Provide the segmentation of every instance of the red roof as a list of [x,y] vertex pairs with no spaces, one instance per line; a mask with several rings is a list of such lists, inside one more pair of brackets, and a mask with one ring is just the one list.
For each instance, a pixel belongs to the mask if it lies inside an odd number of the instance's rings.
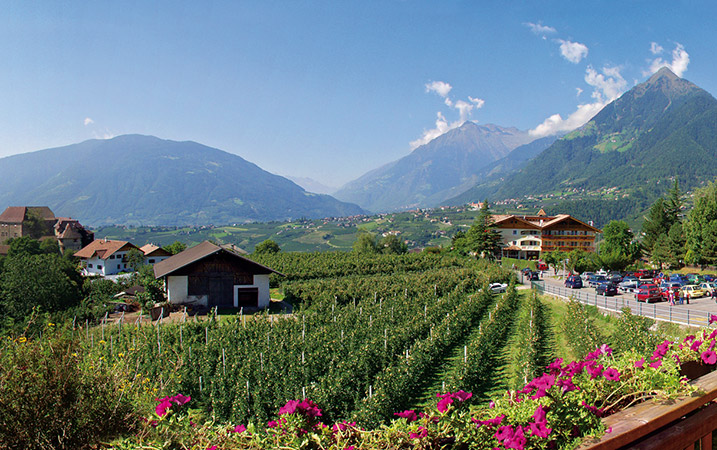
[[95,240],[74,254],[75,257],[85,259],[89,259],[95,256],[99,257],[101,259],[106,259],[111,255],[120,250],[128,250],[132,248],[138,248],[127,241],[103,240]]

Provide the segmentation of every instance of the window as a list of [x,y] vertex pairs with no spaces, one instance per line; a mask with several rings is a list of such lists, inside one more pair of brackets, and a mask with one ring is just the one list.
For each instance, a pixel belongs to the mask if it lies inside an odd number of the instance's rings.
[[115,255],[110,255],[109,259],[115,259]]
[[98,270],[102,270],[103,267],[100,265],[98,265],[97,268]]
[[154,259],[150,259],[147,261],[151,264],[155,263],[155,260]]
[[93,264],[89,263],[91,264],[88,264],[88,268],[93,268]]
[[120,264],[118,264],[117,267],[117,269],[120,269]]
[[517,230],[513,230],[513,234],[516,235],[517,234]]

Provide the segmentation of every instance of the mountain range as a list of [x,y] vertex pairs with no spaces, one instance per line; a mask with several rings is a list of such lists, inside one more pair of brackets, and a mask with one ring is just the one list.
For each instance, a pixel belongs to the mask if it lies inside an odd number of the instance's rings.
[[[689,189],[714,180],[717,170],[717,100],[707,92],[688,81],[678,77],[667,68],[662,68],[643,83],[637,85],[606,106],[585,125],[561,138],[519,170],[506,177],[499,183],[483,182],[447,202],[451,204],[459,204],[485,198],[497,200],[542,194],[558,195],[562,192],[596,192],[608,188],[620,193],[621,198],[635,197],[645,200],[634,204],[635,208],[645,207],[672,185],[672,180],[678,179],[683,189]],[[618,205],[614,198],[604,200],[603,206]],[[593,201],[592,208],[600,207]]]
[[57,215],[70,216],[80,219],[84,224],[96,226],[113,224],[132,225],[184,225],[219,224],[355,215],[365,212],[359,206],[339,201],[330,196],[309,193],[288,179],[268,172],[236,155],[190,141],[179,142],[140,135],[124,135],[107,140],[91,140],[63,147],[16,155],[0,159],[0,210],[14,205],[48,205]]
[[[534,154],[545,149],[552,141],[546,140],[532,147],[524,147],[535,139],[526,132],[513,128],[506,128],[491,124],[481,125],[468,121],[459,127],[451,130],[416,149],[407,156],[371,171],[344,186],[333,194],[338,199],[354,203],[374,212],[380,212],[439,205],[446,200],[470,188],[485,177],[492,170],[500,172],[515,167],[518,160],[524,159],[524,154]],[[496,161],[504,161],[505,165],[495,165]],[[503,159],[513,151],[511,159]]]

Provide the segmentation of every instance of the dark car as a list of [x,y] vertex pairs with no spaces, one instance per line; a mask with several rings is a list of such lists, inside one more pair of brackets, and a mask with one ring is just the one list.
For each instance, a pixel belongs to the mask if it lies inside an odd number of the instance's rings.
[[540,279],[540,272],[536,271],[531,271],[527,276],[528,280],[533,281],[539,281]]
[[618,291],[616,285],[612,283],[602,283],[597,286],[596,291],[597,295],[610,296],[617,295]]
[[565,287],[573,289],[579,289],[583,287],[582,279],[578,276],[573,275],[573,276],[568,277],[565,282]]

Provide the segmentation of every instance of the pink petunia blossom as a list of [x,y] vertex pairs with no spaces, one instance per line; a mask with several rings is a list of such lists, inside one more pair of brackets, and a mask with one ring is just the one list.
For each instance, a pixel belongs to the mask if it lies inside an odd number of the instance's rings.
[[601,364],[599,364],[589,367],[586,367],[586,372],[590,375],[590,379],[594,379],[600,376],[602,372],[603,367]]
[[710,313],[708,324],[713,324],[711,323],[717,322],[717,315],[711,314]]
[[702,361],[706,364],[711,365],[717,363],[717,352],[716,354],[713,350],[709,350],[704,352],[701,354]]
[[414,410],[407,410],[398,413],[394,413],[394,415],[402,418],[406,419],[407,423],[410,423],[414,421],[418,420],[418,416]]
[[563,393],[565,393],[573,391],[579,391],[580,389],[579,387],[574,384],[571,378],[566,378],[568,379],[561,379],[555,384],[560,387],[561,387]]
[[296,409],[300,402],[297,400],[289,400],[284,406],[279,409],[279,413],[280,415],[287,414],[292,414],[296,412]]
[[544,423],[528,423],[531,433],[531,435],[536,436],[543,438],[547,438],[552,431],[552,429],[547,427]]
[[617,369],[612,368],[608,368],[603,372],[603,376],[607,379],[611,381],[620,381],[620,374]]
[[246,426],[241,424],[236,426],[235,427],[231,432],[240,434],[246,431]]
[[697,340],[690,346],[690,350],[697,352],[702,343],[702,341]]
[[172,403],[166,398],[162,398],[164,399],[157,399],[161,402],[156,406],[155,410],[156,414],[160,417],[162,417],[167,414],[172,405]]
[[421,426],[419,426],[418,431],[418,433],[410,433],[409,437],[412,439],[420,439],[426,437],[428,433],[427,429]]
[[607,356],[611,356],[613,352],[613,350],[606,344],[604,344],[600,347],[601,353]]
[[518,426],[514,431],[513,435],[510,438],[503,441],[503,445],[508,449],[510,448],[518,450],[523,450],[527,441],[522,426]]
[[658,360],[651,363],[648,365],[652,368],[657,368],[661,366],[662,364],[662,360]]
[[207,448],[207,450],[217,450],[218,447],[215,445],[212,446]]
[[560,370],[562,366],[563,360],[562,358],[556,358],[553,362],[548,365],[547,368],[551,371],[558,371]]
[[494,418],[483,421],[473,418],[470,419],[476,424],[477,428],[479,428],[484,425],[490,428],[500,425],[500,424],[505,417],[506,416],[502,414]]
[[512,437],[514,433],[513,427],[509,425],[499,427],[494,436],[498,441],[504,441],[508,439],[513,438]]
[[181,406],[187,403],[191,400],[191,396],[185,396],[181,394],[178,394],[168,399],[168,400]]
[[635,368],[639,368],[640,369],[644,368],[644,365],[645,361],[644,357],[634,363]]
[[592,406],[588,404],[584,401],[581,402],[581,403],[583,407],[584,407],[593,414],[598,417],[602,417],[603,411],[603,410],[594,406]]

